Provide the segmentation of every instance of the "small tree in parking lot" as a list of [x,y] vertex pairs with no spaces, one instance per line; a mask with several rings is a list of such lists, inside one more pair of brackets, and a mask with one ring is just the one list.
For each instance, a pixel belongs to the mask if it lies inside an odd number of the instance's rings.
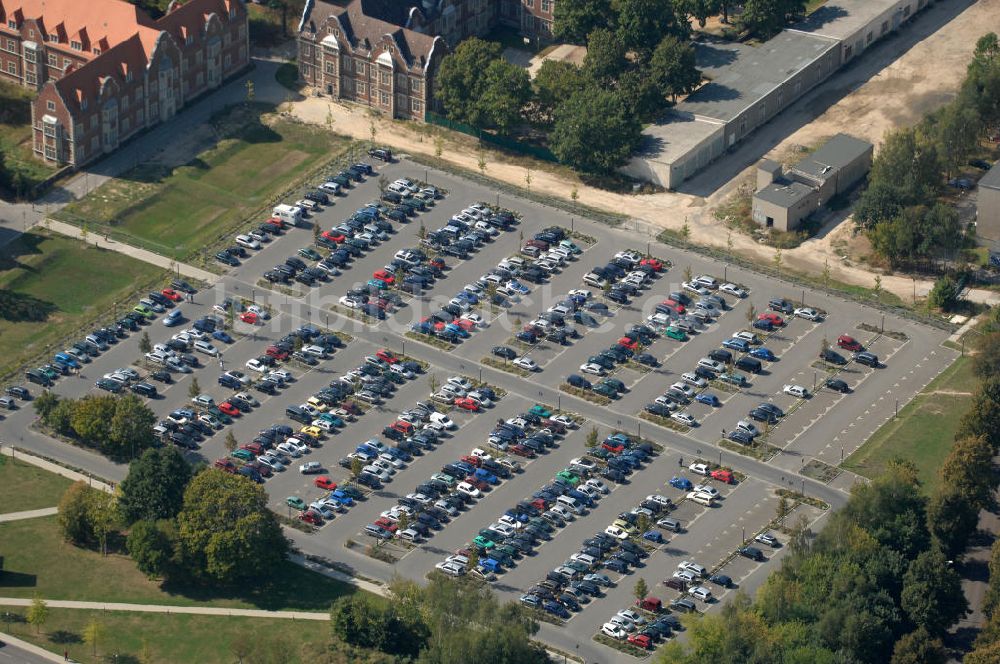
[[467,565],[467,570],[471,571],[473,569],[478,565],[479,557],[479,550],[475,547],[471,547],[469,550]]
[[388,177],[384,175],[380,175],[378,179],[378,186],[381,194],[384,195],[388,187],[389,183]]
[[644,533],[649,530],[650,524],[650,519],[646,514],[640,513],[637,518],[636,527],[640,534]]
[[636,582],[633,590],[633,594],[637,600],[642,600],[647,596],[649,592],[649,588],[647,583],[644,578],[639,578]]
[[748,307],[746,314],[748,324],[752,326],[753,323],[756,318],[757,313],[755,308],[753,304],[749,302]]
[[232,453],[238,446],[238,442],[235,436],[231,430],[228,431],[224,442],[225,448],[228,452]]
[[821,353],[825,353],[830,348],[830,344],[827,338],[824,336],[821,341]]
[[201,394],[201,390],[197,377],[193,377],[189,385],[188,392],[189,397],[194,398]]
[[596,447],[598,441],[599,435],[598,429],[594,427],[588,432],[585,444],[588,448],[592,448]]
[[318,222],[314,222],[312,226],[314,244],[318,241],[321,231],[320,226]]
[[399,532],[405,530],[408,528],[410,522],[409,519],[409,515],[405,512],[401,512],[398,519],[397,524]]
[[360,458],[356,457],[352,457],[351,462],[351,467],[350,469],[354,480],[356,481],[360,475],[362,471],[364,466],[364,462]]
[[783,527],[785,519],[790,512],[790,506],[789,502],[785,496],[781,496],[776,511],[776,518]]
[[151,352],[152,346],[150,338],[147,331],[143,331],[139,343],[139,350],[144,354]]
[[684,268],[683,274],[684,274],[685,281],[690,282],[692,278],[692,273],[693,275],[692,269],[690,265],[689,265]]
[[435,394],[437,391],[440,384],[435,374],[431,373],[428,377],[428,383],[430,390],[431,394]]

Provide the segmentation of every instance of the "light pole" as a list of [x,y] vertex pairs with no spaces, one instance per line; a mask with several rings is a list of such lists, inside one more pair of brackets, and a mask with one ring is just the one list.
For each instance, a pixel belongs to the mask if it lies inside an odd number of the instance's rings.
[[814,371],[814,377],[813,388],[813,392],[817,391],[816,390],[817,380],[817,373],[818,372]]

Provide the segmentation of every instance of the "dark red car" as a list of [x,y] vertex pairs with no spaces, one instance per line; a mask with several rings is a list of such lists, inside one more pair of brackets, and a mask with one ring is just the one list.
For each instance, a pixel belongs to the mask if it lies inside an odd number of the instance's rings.
[[270,357],[274,358],[278,360],[285,360],[289,357],[289,353],[285,350],[276,346],[271,345],[266,350],[266,355]]
[[310,511],[304,511],[306,512],[301,512],[298,516],[299,519],[304,522],[316,526],[322,526],[323,524],[322,518],[316,512]]
[[515,444],[509,448],[510,452],[515,455],[527,458],[535,458],[536,454],[530,449],[519,444]]
[[241,411],[233,405],[227,401],[223,401],[217,406],[220,411],[231,417],[238,417]]
[[237,467],[234,462],[228,459],[221,458],[214,461],[214,467],[223,471],[234,475],[237,471]]
[[842,335],[838,337],[837,342],[838,347],[853,352],[860,352],[864,350],[864,348],[862,344],[852,337],[847,335]]
[[399,361],[399,359],[392,351],[385,349],[379,349],[375,354],[377,358],[382,360],[390,364],[393,364]]
[[342,243],[346,240],[346,236],[338,231],[334,230],[330,230],[322,232],[322,236],[328,240],[338,243]]
[[482,461],[479,457],[468,455],[460,457],[460,461],[468,464],[478,468]]
[[488,490],[490,486],[488,483],[475,477],[471,475],[466,477],[464,481],[469,484],[475,487],[479,490],[484,492]]
[[758,315],[758,320],[768,320],[772,325],[776,327],[780,327],[784,325],[784,321],[782,317],[775,313],[771,312],[766,312]]

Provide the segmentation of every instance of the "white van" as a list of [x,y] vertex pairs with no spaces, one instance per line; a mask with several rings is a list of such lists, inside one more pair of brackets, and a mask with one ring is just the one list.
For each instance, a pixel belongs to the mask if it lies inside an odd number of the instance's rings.
[[574,498],[567,496],[559,496],[556,501],[557,504],[564,507],[577,515],[583,515],[585,510],[582,504]]
[[297,206],[281,204],[274,207],[272,212],[274,216],[286,223],[297,226],[303,223],[302,209]]
[[701,492],[696,492],[692,491],[687,494],[687,498],[692,501],[699,504],[710,507],[714,505],[714,497],[708,494]]

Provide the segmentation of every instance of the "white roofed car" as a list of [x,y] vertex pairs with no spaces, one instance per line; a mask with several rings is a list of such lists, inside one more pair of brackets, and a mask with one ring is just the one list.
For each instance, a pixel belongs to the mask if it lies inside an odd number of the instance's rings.
[[513,360],[512,364],[527,371],[536,371],[539,367],[535,361],[526,356],[522,356]]
[[462,494],[470,497],[476,499],[480,498],[482,495],[478,488],[468,483],[463,481],[456,486],[456,491]]
[[795,308],[793,315],[796,317],[812,321],[819,321],[821,318],[820,314],[814,309],[806,307]]
[[235,240],[237,244],[246,248],[257,250],[261,248],[260,242],[248,235],[241,234],[236,236]]
[[732,283],[726,283],[718,287],[720,291],[733,295],[740,298],[744,298],[747,297],[748,293],[745,289],[738,286]]
[[799,398],[809,398],[809,393],[808,389],[802,386],[793,384],[783,386],[783,392],[792,396]]

